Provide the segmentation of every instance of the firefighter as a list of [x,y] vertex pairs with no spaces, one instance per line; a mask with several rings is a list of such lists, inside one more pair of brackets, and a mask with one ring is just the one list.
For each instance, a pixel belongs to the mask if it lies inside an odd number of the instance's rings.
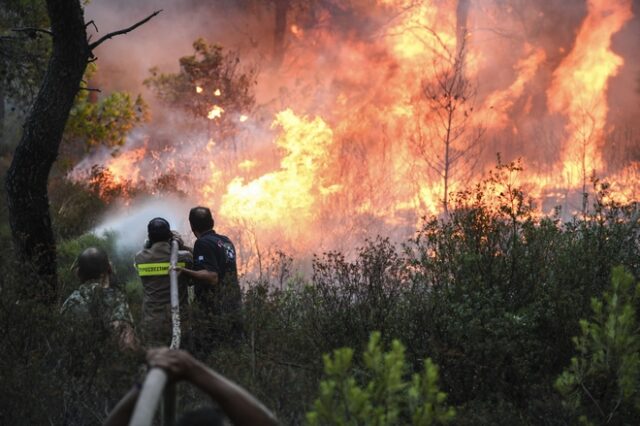
[[86,331],[96,336],[102,335],[116,337],[121,348],[125,349],[137,349],[137,344],[133,326],[133,321],[125,295],[117,288],[111,285],[112,269],[108,256],[101,248],[91,247],[84,250],[76,259],[74,267],[81,284],[65,301],[61,308],[61,313],[73,319],[73,324],[92,324]]
[[215,342],[227,340],[236,341],[242,336],[242,325],[240,314],[241,293],[238,281],[235,247],[229,238],[214,231],[214,221],[210,210],[205,207],[195,207],[190,210],[189,219],[192,231],[197,238],[193,250],[194,265],[192,269],[182,267],[176,268],[182,275],[186,275],[194,280],[194,288],[196,307],[194,314],[194,338],[198,352],[206,352],[212,349]]
[[[165,218],[158,217],[151,220],[147,225],[148,239],[143,250],[139,251],[135,256],[135,265],[143,285],[143,295],[141,329],[143,342],[146,347],[170,344],[172,334],[171,307],[169,267],[170,269],[171,241],[176,238],[179,242],[178,265],[182,267],[190,266],[192,262],[192,256],[190,252],[184,245],[178,233],[171,230],[169,222]],[[178,286],[180,306],[181,327],[184,337],[188,335],[188,324],[187,293],[188,277],[179,278]]]

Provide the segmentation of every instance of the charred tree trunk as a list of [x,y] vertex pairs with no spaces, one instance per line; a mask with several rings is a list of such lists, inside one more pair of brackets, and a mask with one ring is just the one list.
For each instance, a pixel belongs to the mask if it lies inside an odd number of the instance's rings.
[[285,38],[287,31],[287,15],[291,5],[289,0],[275,0],[275,18],[273,63],[277,68],[281,65],[284,55]]
[[49,288],[38,288],[38,293],[46,303],[55,301],[57,280],[56,267],[56,248],[51,223],[47,186],[49,173],[57,156],[64,129],[90,55],[90,50],[87,40],[83,12],[79,0],[47,0],[47,6],[53,40],[52,52],[44,78],[38,94],[25,122],[22,137],[16,149],[6,180],[10,224],[17,258],[23,262],[27,273],[35,273]]

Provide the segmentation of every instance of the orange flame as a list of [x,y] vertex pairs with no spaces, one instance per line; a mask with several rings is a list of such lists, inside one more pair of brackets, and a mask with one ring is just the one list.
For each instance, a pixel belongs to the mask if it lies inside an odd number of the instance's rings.
[[497,129],[506,127],[510,121],[508,113],[513,106],[515,101],[521,96],[527,83],[531,80],[546,57],[545,51],[537,47],[537,49],[527,44],[525,47],[526,56],[519,61],[514,67],[518,75],[515,81],[505,90],[501,90],[494,92],[487,97],[483,104],[482,111],[485,113],[479,115],[481,122],[485,125]]
[[220,215],[230,218],[242,219],[247,222],[258,224],[264,229],[283,227],[290,238],[303,235],[305,226],[311,222],[317,209],[316,205],[320,197],[337,191],[341,187],[325,183],[322,173],[326,168],[329,152],[333,142],[333,132],[319,116],[313,119],[298,116],[288,109],[277,114],[272,126],[283,129],[276,142],[277,146],[283,150],[284,156],[281,161],[279,170],[265,174],[245,184],[243,179],[239,177],[235,178],[229,183],[220,208]]
[[607,98],[608,81],[623,64],[623,59],[611,51],[611,39],[632,16],[632,0],[588,0],[588,14],[581,27],[572,50],[555,71],[553,83],[547,92],[549,111],[566,114],[568,122],[566,128],[568,136],[561,154],[564,174],[570,179],[582,178],[596,170],[602,170],[603,162],[600,149],[608,111]]

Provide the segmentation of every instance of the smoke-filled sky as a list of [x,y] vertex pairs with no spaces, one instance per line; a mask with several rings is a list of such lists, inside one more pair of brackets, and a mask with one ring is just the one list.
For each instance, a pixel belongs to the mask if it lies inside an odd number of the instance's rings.
[[[165,71],[177,71],[179,57],[192,53],[192,42],[200,37],[252,55],[248,48],[252,43],[250,36],[246,33],[249,22],[237,10],[234,1],[155,0],[147,0],[131,2],[126,0],[97,0],[90,2],[85,11],[85,20],[93,19],[102,33],[126,27],[157,10],[162,10],[161,14],[148,23],[128,35],[117,37],[100,47],[97,54],[101,71],[101,86],[113,90],[144,91],[142,81],[149,76],[148,70],[152,67],[156,66]],[[251,16],[250,21],[258,19]]]
[[[143,81],[151,67],[158,66],[165,71],[177,71],[177,59],[191,52],[191,43],[200,36],[229,48],[240,51],[250,61],[261,61],[267,65],[273,42],[274,11],[270,1],[257,2],[265,5],[241,11],[238,5],[251,2],[227,0],[200,1],[196,0],[143,0],[132,2],[125,0],[93,0],[86,8],[85,17],[95,21],[101,34],[127,26],[156,10],[164,11],[149,23],[128,35],[117,37],[104,44],[98,51],[101,74],[100,85],[106,89],[144,92]],[[525,38],[549,51],[556,50],[556,55],[548,60],[550,69],[570,50],[579,26],[587,11],[587,0],[542,0],[536,1],[510,0],[471,0],[470,26],[473,33],[473,43],[493,45],[497,43],[515,46]],[[640,0],[633,0],[634,17],[613,39],[613,50],[626,59],[624,68],[611,83],[611,91],[617,94],[630,93],[629,87],[637,88],[637,76],[640,71],[640,58],[638,45],[640,41]],[[493,50],[491,59],[497,66],[491,69],[492,76],[510,68],[497,65],[513,63],[518,57],[518,50]],[[354,30],[370,23],[364,17],[359,21],[337,22],[341,27],[352,26]],[[482,82],[488,91],[500,79],[493,78]],[[474,13],[492,15],[490,20],[474,19]],[[638,100],[630,96],[621,96],[623,102],[634,102],[637,110]],[[435,0],[427,3],[444,4],[452,2]],[[328,5],[340,2],[325,0]],[[504,13],[512,9],[516,12]]]

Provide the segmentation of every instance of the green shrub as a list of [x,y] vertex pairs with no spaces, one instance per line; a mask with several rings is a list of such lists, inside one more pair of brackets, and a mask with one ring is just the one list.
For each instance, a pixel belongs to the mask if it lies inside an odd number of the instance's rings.
[[408,366],[404,356],[405,347],[397,340],[393,340],[389,352],[383,352],[380,341],[381,337],[380,332],[373,332],[371,336],[366,350],[363,355],[363,369],[354,367],[353,362],[354,351],[350,348],[335,349],[332,356],[324,355],[324,367],[326,378],[320,382],[320,395],[313,405],[315,409],[307,414],[307,420],[310,425],[387,425],[404,424],[421,425],[444,424],[450,422],[455,416],[455,410],[445,404],[446,394],[438,390],[438,367],[429,359],[425,359],[423,372],[414,374],[407,380]]
[[633,424],[640,418],[640,336],[635,306],[640,295],[640,284],[635,284],[632,275],[619,266],[613,270],[610,290],[603,293],[602,299],[592,298],[591,305],[593,311],[592,320],[580,320],[581,334],[573,339],[578,354],[571,359],[570,366],[557,378],[556,387],[562,395],[567,408],[585,424]]

